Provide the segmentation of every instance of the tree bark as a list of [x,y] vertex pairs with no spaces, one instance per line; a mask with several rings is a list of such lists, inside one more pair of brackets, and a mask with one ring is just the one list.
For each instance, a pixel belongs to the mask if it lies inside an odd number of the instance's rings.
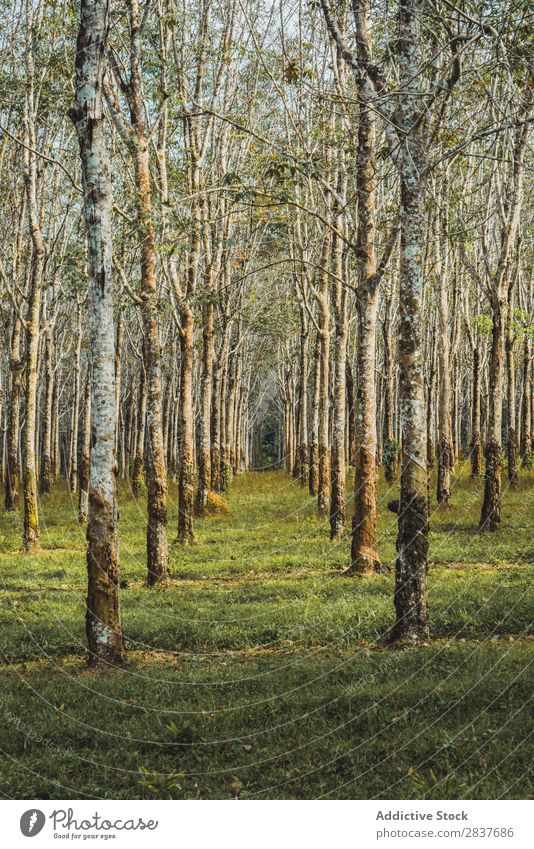
[[428,492],[426,458],[426,430],[424,403],[421,333],[422,321],[424,210],[425,195],[423,118],[419,113],[418,97],[421,54],[419,42],[422,7],[420,0],[400,0],[400,36],[399,40],[400,84],[404,96],[397,107],[396,121],[401,130],[399,158],[401,205],[400,316],[399,341],[399,391],[401,426],[401,486],[398,525],[395,597],[396,620],[391,639],[400,642],[417,642],[428,637],[427,589],[426,582],[428,547]]
[[44,426],[42,456],[40,472],[40,492],[44,495],[50,495],[52,488],[52,436],[53,424],[52,420],[53,414],[53,385],[52,352],[52,342],[50,332],[47,332],[45,343],[45,395]]
[[93,377],[91,395],[92,419],[92,449],[87,536],[88,587],[86,625],[90,663],[120,664],[123,652],[119,602],[119,558],[114,444],[116,427],[112,264],[111,181],[104,133],[101,90],[105,65],[104,60],[108,27],[109,0],[81,0],[81,16],[76,55],[76,104],[70,113],[75,125],[79,141],[83,182],[83,205],[87,236],[89,267],[89,314],[91,365]]
[[10,390],[7,423],[7,466],[6,475],[5,506],[6,510],[14,510],[18,508],[20,479],[19,440],[20,406],[23,384],[23,373],[24,365],[21,354],[21,320],[15,316],[13,324],[9,365],[10,369]]
[[90,366],[88,366],[85,387],[83,416],[82,421],[81,450],[79,478],[78,520],[80,524],[85,524],[88,518],[89,502],[90,466],[91,432],[91,381]]

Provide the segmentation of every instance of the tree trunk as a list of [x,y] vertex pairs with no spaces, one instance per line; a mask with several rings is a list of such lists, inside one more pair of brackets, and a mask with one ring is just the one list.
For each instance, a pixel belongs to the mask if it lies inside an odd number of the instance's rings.
[[40,493],[44,495],[50,495],[52,488],[52,437],[53,397],[52,341],[49,331],[46,336],[45,347],[45,403],[42,459],[40,471]]
[[388,297],[386,305],[386,316],[384,320],[383,327],[384,366],[385,382],[384,405],[384,444],[383,459],[385,475],[385,480],[389,483],[395,482],[398,472],[398,447],[395,437],[393,425],[394,395],[394,359],[392,353],[392,346],[390,320],[391,298]]
[[90,366],[88,366],[85,387],[81,442],[81,450],[79,478],[78,520],[80,524],[85,524],[88,518],[89,502],[90,462],[91,436],[91,379]]
[[200,517],[205,512],[207,505],[209,492],[211,488],[211,418],[213,375],[214,345],[214,320],[213,303],[209,300],[203,307],[203,338],[201,394],[200,401],[200,442],[198,458],[198,484],[195,511]]
[[473,478],[482,476],[482,450],[481,427],[481,404],[480,381],[480,354],[477,341],[473,349],[472,386],[471,434],[471,475]]
[[329,260],[329,250],[331,242],[329,235],[326,231],[323,236],[323,245],[321,261],[321,276],[318,301],[319,313],[319,342],[320,348],[319,371],[320,390],[319,397],[318,467],[318,496],[317,505],[319,513],[325,516],[329,514],[329,501],[331,477],[329,441],[329,420],[330,398],[329,364],[330,354],[330,315],[328,299],[328,286],[329,278],[327,273]]
[[[27,334],[26,361],[26,418],[23,459],[24,515],[23,544],[26,552],[33,552],[40,549],[40,532],[37,508],[36,452],[35,448],[40,309],[42,276],[44,266],[45,248],[39,221],[37,194],[37,164],[35,150],[35,138],[33,76],[33,42],[26,48],[26,90],[24,124],[24,177],[27,199],[28,217],[32,243],[31,272],[26,328]],[[28,20],[28,31],[32,31],[32,23]],[[29,35],[31,42],[34,36]]]
[[23,384],[23,361],[21,355],[21,323],[19,317],[14,317],[9,365],[11,381],[7,422],[7,465],[5,499],[5,510],[14,510],[18,507],[20,478],[19,441],[20,406]]
[[71,435],[69,457],[69,485],[71,493],[76,493],[78,482],[78,432],[81,385],[81,352],[82,332],[81,309],[81,302],[77,303],[77,337],[74,372],[73,402],[71,424]]
[[318,493],[319,467],[319,420],[320,388],[320,343],[319,336],[317,336],[315,348],[314,365],[314,381],[311,431],[310,438],[309,461],[309,494],[315,497]]
[[525,334],[523,346],[523,385],[522,408],[521,445],[521,460],[523,468],[529,468],[532,463],[532,422],[531,418],[532,404],[532,370],[531,365],[530,342],[528,334]]
[[82,165],[84,214],[87,232],[89,267],[89,316],[92,375],[91,405],[92,411],[92,448],[87,537],[88,588],[86,626],[90,663],[102,662],[116,664],[122,660],[122,639],[119,602],[119,560],[115,464],[114,449],[116,427],[112,263],[111,183],[103,123],[101,92],[108,25],[108,0],[81,0],[81,19],[76,52],[76,106],[70,113],[77,131]]
[[484,495],[482,510],[479,526],[481,531],[496,531],[500,524],[501,500],[501,477],[502,455],[501,441],[504,362],[504,350],[507,314],[507,304],[505,298],[494,303],[493,310],[493,321],[492,342],[489,367],[488,418],[488,432],[485,453],[486,461]]
[[449,322],[448,318],[447,263],[442,264],[440,238],[439,231],[436,235],[436,274],[439,288],[438,297],[438,350],[439,372],[438,423],[438,450],[437,503],[447,509],[450,505],[451,475],[454,461],[453,456],[451,429],[451,400]]
[[[358,334],[357,365],[358,376],[357,391],[357,417],[354,510],[352,529],[351,563],[348,574],[369,575],[379,567],[376,530],[377,516],[376,492],[377,478],[376,460],[377,444],[376,413],[376,331],[378,300],[378,286],[375,244],[376,236],[375,181],[375,136],[373,110],[361,98],[358,128],[357,166],[358,227],[357,236],[358,278],[357,317]],[[370,35],[368,23],[369,3],[360,5],[356,21],[358,51],[360,58],[370,50]]]
[[180,394],[180,427],[181,449],[179,477],[178,541],[184,545],[195,544],[193,511],[194,481],[194,459],[193,452],[194,430],[193,391],[192,385],[193,377],[193,338],[194,319],[192,310],[184,303],[181,310],[181,371]]
[[[378,291],[374,285],[366,285],[368,276],[362,276],[363,287],[357,303],[358,317],[358,364],[356,457],[354,503],[350,574],[367,575],[379,568],[380,562],[377,550],[376,524],[377,520],[377,483],[376,452],[377,448],[375,358],[376,350],[376,326],[378,299]],[[362,275],[374,274],[374,249],[370,240],[367,245],[367,258]],[[374,224],[369,233],[374,234]]]
[[401,74],[400,83],[404,96],[399,103],[396,116],[401,132],[400,162],[401,228],[399,360],[399,392],[401,423],[401,484],[398,525],[395,597],[396,622],[392,634],[392,640],[414,642],[428,638],[427,590],[426,581],[428,546],[428,492],[426,458],[426,436],[421,335],[422,321],[424,210],[425,199],[423,117],[419,114],[420,64],[419,29],[422,9],[420,0],[401,0],[399,49]]
[[141,25],[138,0],[129,0],[130,26],[130,54],[131,74],[129,90],[131,111],[131,124],[135,141],[131,148],[135,164],[137,215],[140,243],[144,351],[147,391],[147,456],[146,460],[147,494],[147,581],[148,586],[166,582],[169,576],[168,568],[167,513],[167,475],[162,430],[161,354],[159,336],[156,273],[156,249],[150,185],[149,152],[144,126],[140,61],[141,45]]
[[505,345],[507,378],[507,419],[508,427],[507,442],[508,480],[511,489],[516,489],[518,485],[517,474],[517,442],[516,419],[515,374],[514,354],[513,350],[514,342],[512,323],[512,318],[513,314],[510,303],[508,311],[508,324],[506,341]]
[[[132,477],[132,488],[135,495],[140,495],[145,491],[144,472],[144,468],[146,420],[147,406],[147,390],[146,371],[144,362],[142,362],[140,371],[139,394],[139,405],[137,419],[135,454]],[[131,409],[131,416],[133,412]]]

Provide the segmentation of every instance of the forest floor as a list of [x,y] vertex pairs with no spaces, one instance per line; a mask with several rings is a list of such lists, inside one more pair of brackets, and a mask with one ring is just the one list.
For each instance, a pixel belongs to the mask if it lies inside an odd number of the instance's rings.
[[[452,509],[432,511],[429,586],[431,641],[417,649],[389,650],[383,641],[393,623],[393,575],[351,580],[340,576],[349,558],[349,542],[329,543],[327,522],[317,517],[314,498],[282,473],[248,473],[231,482],[230,515],[197,522],[198,545],[171,549],[172,586],[156,590],[144,587],[144,499],[135,500],[123,483],[120,492],[122,611],[128,658],[124,669],[92,673],[85,668],[84,602],[85,592],[84,530],[77,525],[75,508],[64,484],[41,507],[43,553],[33,557],[20,553],[20,515],[0,514],[0,793],[15,798],[529,798],[534,796],[533,706],[534,690],[534,475],[522,473],[518,491],[505,493],[501,531],[493,535],[477,533],[482,487],[462,465],[455,480]],[[385,563],[395,561],[396,518],[385,506],[396,493],[380,481],[379,551]],[[171,486],[170,528],[176,524],[176,488]]]

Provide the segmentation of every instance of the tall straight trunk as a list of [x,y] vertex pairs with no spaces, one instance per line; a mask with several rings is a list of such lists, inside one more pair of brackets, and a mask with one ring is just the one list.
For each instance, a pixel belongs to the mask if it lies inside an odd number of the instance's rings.
[[76,51],[76,104],[69,114],[74,122],[79,140],[83,182],[83,206],[87,235],[89,267],[89,320],[92,375],[91,403],[92,411],[92,449],[87,536],[88,595],[87,600],[86,627],[90,662],[120,663],[123,653],[119,600],[119,558],[114,444],[116,426],[112,265],[111,180],[104,133],[101,95],[105,61],[109,0],[81,0],[81,18]]
[[180,413],[180,433],[181,445],[179,479],[178,532],[178,541],[184,545],[194,544],[195,540],[193,515],[194,479],[194,422],[193,399],[193,363],[194,319],[192,310],[184,303],[181,310],[181,329],[180,333],[181,349]]
[[38,551],[40,544],[40,531],[37,507],[36,442],[36,420],[41,290],[45,253],[45,247],[39,221],[39,210],[37,196],[37,171],[34,104],[33,80],[34,76],[33,57],[33,23],[28,9],[28,38],[30,42],[26,49],[26,86],[24,128],[24,177],[26,192],[29,225],[32,245],[30,285],[26,326],[27,337],[26,356],[26,387],[25,391],[26,419],[23,453],[24,523],[23,532],[23,544],[26,552]]
[[401,131],[399,157],[401,208],[401,250],[399,295],[400,309],[399,350],[399,392],[401,427],[401,485],[398,524],[395,596],[396,621],[392,635],[393,640],[415,642],[428,637],[427,589],[426,584],[428,545],[428,492],[426,458],[426,429],[424,403],[421,331],[422,325],[424,210],[426,197],[424,172],[424,119],[419,112],[420,66],[421,59],[420,40],[421,0],[400,0],[400,35],[399,39],[400,85],[404,95],[398,106],[396,118]]
[[167,500],[167,475],[162,430],[162,405],[161,356],[159,334],[156,275],[156,248],[150,184],[149,151],[144,125],[140,59],[141,51],[141,24],[138,0],[129,0],[128,4],[130,19],[130,79],[129,92],[133,140],[131,151],[135,163],[137,216],[140,240],[143,333],[147,392],[147,456],[146,461],[147,497],[147,585],[151,586],[168,581]]
[[20,479],[19,440],[20,407],[23,385],[23,371],[24,365],[21,354],[21,321],[16,315],[13,324],[9,364],[10,372],[10,390],[7,420],[7,463],[5,487],[5,510],[14,510],[18,507]]
[[491,286],[490,298],[493,316],[492,342],[489,369],[488,415],[488,430],[485,454],[486,459],[484,496],[479,526],[480,530],[493,531],[498,529],[501,517],[502,413],[505,349],[508,314],[508,305],[513,279],[513,255],[516,244],[522,198],[523,174],[525,150],[528,136],[527,123],[517,125],[514,135],[514,142],[512,154],[513,162],[505,218],[501,227],[501,242],[496,271]]
[[318,458],[318,494],[317,505],[319,513],[325,516],[329,514],[329,501],[331,477],[329,439],[330,377],[330,314],[328,296],[328,278],[329,254],[331,241],[328,231],[323,234],[323,243],[321,261],[321,271],[318,297],[319,319],[319,343],[320,347],[319,370],[319,380],[320,384],[319,405]]
[[308,430],[308,350],[309,340],[308,325],[304,303],[299,299],[300,332],[300,359],[299,412],[299,443],[297,448],[298,452],[298,474],[301,484],[306,485],[308,481],[309,473]]
[[427,384],[426,403],[427,451],[427,464],[428,468],[432,468],[435,462],[434,441],[434,402],[436,369],[433,360],[429,368]]
[[81,350],[82,336],[81,303],[77,303],[77,320],[76,347],[74,373],[73,400],[71,424],[71,433],[69,457],[69,485],[72,493],[76,493],[78,482],[78,433],[81,386]]
[[78,522],[84,525],[87,521],[89,506],[90,461],[91,439],[91,374],[90,365],[88,365],[85,386],[81,441],[81,449],[79,475]]
[[220,405],[219,409],[220,413],[220,469],[220,491],[223,492],[227,490],[227,471],[225,463],[224,456],[227,435],[227,402],[226,404],[228,382],[229,366],[228,358],[226,358],[222,375],[221,382]]
[[[375,245],[376,233],[375,173],[376,169],[374,113],[362,97],[359,114],[357,151],[357,177],[358,217],[357,240],[358,275],[357,322],[358,333],[357,366],[358,372],[357,395],[357,415],[355,483],[350,574],[367,575],[380,566],[377,550],[377,489],[376,454],[377,450],[375,361],[376,357],[376,332],[378,301],[378,283]],[[371,43],[369,27],[369,3],[360,4],[356,19],[358,52],[361,59],[370,51]]]
[[488,432],[485,453],[485,480],[483,506],[479,526],[481,530],[494,531],[500,526],[502,448],[501,443],[505,345],[505,338],[507,318],[507,304],[504,298],[493,303],[493,320],[492,341],[489,366],[488,421]]
[[55,375],[53,381],[52,406],[52,419],[53,425],[52,448],[52,470],[53,478],[56,479],[60,477],[61,471],[60,436],[59,407],[59,387],[57,374]]
[[514,355],[513,346],[514,348],[514,340],[512,324],[512,304],[510,301],[508,312],[507,329],[507,333],[505,345],[507,380],[507,422],[508,426],[507,443],[508,478],[509,484],[512,489],[516,489],[518,484],[517,475],[517,441],[516,418],[515,370]]
[[292,474],[294,465],[294,390],[292,373],[289,367],[286,372],[285,389],[284,403],[285,407],[285,450],[286,470],[288,474]]
[[220,452],[221,432],[221,420],[220,416],[221,404],[222,364],[221,362],[215,369],[213,384],[213,388],[211,412],[211,488],[216,493],[220,492],[221,484],[220,474],[221,460]]
[[[377,549],[377,480],[376,457],[377,443],[376,420],[376,382],[375,378],[376,328],[378,301],[378,289],[373,285],[362,287],[357,305],[358,317],[358,363],[356,457],[354,503],[350,574],[369,575],[381,565]],[[374,251],[369,241],[367,259],[364,263],[367,269],[361,271],[362,275],[376,273],[370,269],[375,266]]]
[[521,413],[521,438],[520,449],[522,465],[526,469],[531,465],[532,445],[532,421],[531,417],[532,407],[532,373],[530,347],[530,339],[526,333],[523,344],[523,389]]
[[122,349],[124,333],[124,325],[122,312],[119,312],[116,324],[116,338],[114,364],[115,376],[115,393],[116,415],[116,424],[115,453],[117,454],[119,447],[120,406],[121,381],[122,375]]
[[[134,494],[138,495],[143,493],[145,488],[144,478],[145,462],[145,441],[146,425],[147,403],[147,391],[146,370],[144,362],[141,363],[139,386],[139,403],[136,421],[137,425],[135,433],[136,440],[134,461],[132,477],[132,487]],[[129,411],[132,417],[133,410]]]
[[354,467],[356,462],[356,432],[357,426],[356,417],[357,413],[353,369],[351,363],[347,356],[346,367],[346,385],[347,407],[347,428],[348,432],[347,437],[347,454],[349,464]]
[[319,420],[320,388],[320,343],[319,336],[317,336],[315,348],[314,365],[314,381],[312,411],[312,421],[310,438],[309,461],[309,494],[316,497],[318,493],[319,467]]
[[482,473],[482,450],[481,427],[481,403],[480,380],[480,353],[478,343],[476,339],[473,349],[472,382],[471,423],[471,477],[479,477]]
[[198,485],[195,508],[196,515],[202,515],[206,509],[208,500],[208,495],[211,488],[211,419],[213,376],[214,346],[214,312],[212,300],[208,300],[203,306],[202,314],[203,326],[202,375],[200,398],[200,441],[198,457]]
[[382,329],[384,360],[385,388],[384,397],[384,445],[383,458],[385,479],[389,484],[395,480],[398,473],[398,446],[395,440],[393,423],[394,401],[394,360],[392,350],[391,328],[390,324],[391,299],[389,295],[386,302],[386,311]]
[[47,332],[45,343],[45,351],[44,355],[45,365],[45,399],[42,459],[40,471],[40,490],[41,494],[50,495],[52,488],[52,450],[53,410],[53,384],[52,351],[52,342],[50,332]]
[[438,282],[438,355],[439,377],[438,414],[438,448],[437,457],[438,465],[437,488],[437,503],[447,509],[450,505],[451,473],[454,465],[451,429],[451,400],[449,322],[447,263],[442,261],[439,228],[436,234],[436,262],[435,269]]
[[[346,303],[346,290],[343,280],[345,268],[343,245],[340,237],[336,234],[334,238],[333,252],[334,260],[334,279],[332,289],[332,297],[334,309],[335,336],[332,429],[331,465],[330,532],[330,539],[335,540],[343,539],[346,535],[346,452],[345,448],[346,426],[346,374],[348,331],[348,323]],[[344,223],[341,214],[335,217],[336,230],[342,231]],[[338,194],[344,194],[344,181],[340,173],[338,190]]]

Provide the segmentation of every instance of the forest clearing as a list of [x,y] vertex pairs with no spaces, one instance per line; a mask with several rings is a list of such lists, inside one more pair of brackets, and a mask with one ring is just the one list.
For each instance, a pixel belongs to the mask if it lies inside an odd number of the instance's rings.
[[[505,493],[503,512],[509,526],[490,539],[476,531],[481,482],[471,482],[464,464],[458,472],[452,509],[444,512],[434,506],[431,515],[432,558],[429,575],[429,605],[432,639],[421,647],[402,652],[388,650],[385,639],[394,622],[392,595],[393,574],[374,577],[371,584],[344,579],[348,541],[332,544],[310,498],[285,473],[247,473],[232,482],[231,515],[200,521],[197,546],[189,550],[170,548],[172,586],[150,592],[144,577],[143,500],[137,502],[125,486],[119,491],[122,574],[128,585],[122,592],[123,630],[127,655],[126,673],[85,671],[83,622],[85,573],[84,540],[70,496],[61,486],[43,509],[43,552],[20,561],[17,522],[2,519],[0,560],[3,573],[1,707],[5,731],[2,789],[18,797],[61,798],[71,795],[105,798],[511,798],[530,795],[533,765],[528,744],[532,733],[534,558],[530,526],[533,505],[531,472],[517,491]],[[392,490],[380,482],[378,532],[385,563],[395,559],[396,520],[385,507]],[[171,517],[176,515],[176,487],[170,487]]]
[[532,11],[527,0],[226,0],[1,0],[0,5],[0,721],[0,790],[6,797],[134,799],[387,799],[532,798],[534,615],[534,320],[532,134],[534,85]]

